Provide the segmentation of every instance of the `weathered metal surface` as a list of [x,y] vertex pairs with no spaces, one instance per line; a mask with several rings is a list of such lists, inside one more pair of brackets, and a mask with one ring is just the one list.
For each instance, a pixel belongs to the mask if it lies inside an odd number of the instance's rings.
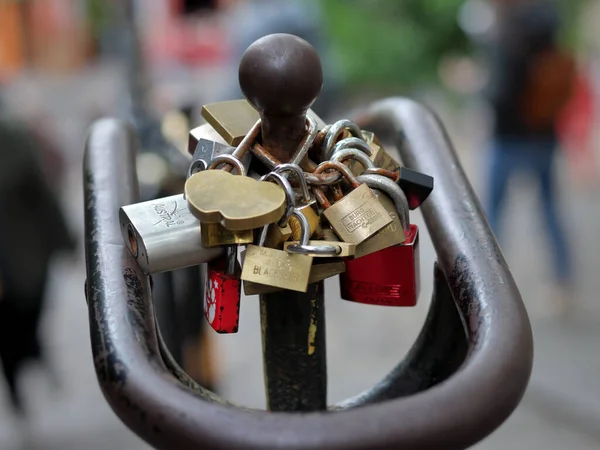
[[285,291],[261,295],[260,300],[265,382],[268,408],[272,411],[310,411],[325,410],[327,406],[327,384],[324,299],[324,282],[310,284],[306,293]]
[[516,286],[472,190],[436,117],[417,103],[402,99],[390,99],[373,106],[359,125],[385,124],[402,139],[400,149],[405,165],[435,177],[436,189],[421,207],[438,257],[434,298],[426,327],[403,363],[374,389],[342,405],[362,407],[335,412],[307,412],[300,414],[249,411],[221,404],[217,396],[188,381],[172,363],[165,365],[165,350],[161,348],[154,324],[148,280],[126,251],[120,234],[117,214],[119,206],[137,201],[131,135],[123,123],[103,120],[92,127],[85,156],[87,289],[94,360],[101,389],[112,408],[127,426],[157,449],[207,449],[243,448],[250,449],[411,449],[422,448],[453,449],[466,448],[489,434],[509,416],[523,395],[532,367],[532,337],[529,322]]

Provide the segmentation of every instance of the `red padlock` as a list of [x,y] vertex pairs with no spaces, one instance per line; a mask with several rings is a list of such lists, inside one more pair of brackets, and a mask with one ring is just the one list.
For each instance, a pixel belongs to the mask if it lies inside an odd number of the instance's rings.
[[419,247],[418,227],[411,224],[404,243],[381,250],[356,259],[346,261],[346,271],[340,275],[341,298],[360,303],[387,306],[415,306],[420,290]]
[[241,291],[240,268],[237,259],[237,246],[231,246],[227,250],[227,255],[215,259],[207,263],[207,271],[205,281],[205,293],[204,310],[205,318],[213,329],[219,333],[237,333],[239,322]]
[[395,206],[397,215],[402,225],[406,239],[403,243],[391,246],[355,259],[346,259],[346,271],[340,275],[340,287],[342,299],[361,303],[386,306],[415,306],[420,291],[419,246],[418,226],[409,224],[409,205],[406,196],[400,187],[390,179],[380,175],[371,174],[358,176],[357,180],[368,185],[372,189],[377,189],[389,195]]

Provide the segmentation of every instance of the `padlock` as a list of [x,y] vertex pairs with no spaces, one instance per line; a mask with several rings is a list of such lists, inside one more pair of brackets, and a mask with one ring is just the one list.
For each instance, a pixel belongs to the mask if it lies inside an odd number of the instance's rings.
[[[320,224],[320,217],[314,209],[311,203],[297,208],[299,213],[303,214],[306,218],[308,222],[309,226],[309,235],[312,237],[317,231]],[[300,239],[302,231],[300,223],[297,218],[293,216],[289,221],[289,225],[292,231],[291,239],[296,241]]]
[[280,220],[286,208],[286,195],[284,191],[271,183],[258,181],[245,175],[245,170],[243,166],[235,156],[222,154],[216,157],[208,168],[212,169],[220,164],[230,164],[236,167],[239,176],[232,175],[224,170],[206,170],[196,173],[186,181],[185,192],[190,212],[203,223],[218,223],[232,231],[255,229]]
[[[301,254],[292,254],[281,250],[265,247],[269,227],[285,225],[281,223],[266,225],[261,232],[257,245],[248,245],[244,257],[241,278],[245,282],[251,282],[306,293],[312,264],[312,257]],[[285,177],[278,173],[271,172],[265,176],[265,180],[275,180],[281,185],[286,193],[287,208],[283,220],[287,220],[291,214],[296,214],[306,220],[302,215],[294,211],[293,189]],[[308,228],[304,223],[304,231],[301,242],[307,244],[309,239]]]
[[299,292],[306,292],[312,264],[312,257],[303,255],[294,255],[281,250],[269,248],[263,246],[269,226],[275,226],[275,224],[267,225],[262,231],[258,245],[248,245],[245,253],[241,277],[242,280]]
[[334,230],[344,242],[357,245],[369,238],[392,221],[388,213],[377,199],[369,187],[365,185],[361,185],[347,167],[338,162],[326,161],[318,166],[314,173],[317,174],[329,169],[339,170],[350,184],[352,191],[334,204],[325,208],[323,214]]
[[[215,129],[228,145],[238,145],[256,122],[259,118],[259,114],[246,99],[236,100],[214,103],[203,105],[201,112],[202,117]],[[322,119],[309,108],[307,115],[315,121],[318,129],[322,129],[325,125]]]
[[[406,239],[404,243],[386,248],[359,258],[346,260],[346,271],[340,275],[340,285],[341,297],[346,300],[360,303],[387,306],[415,306],[417,301],[420,289],[419,244],[418,227],[407,222],[408,207],[406,203],[403,211],[398,211],[398,215],[401,219]],[[362,175],[362,177],[377,177],[372,175]]]
[[[308,283],[310,284],[324,280],[340,274],[345,271],[345,262],[341,259],[334,260],[323,260],[320,262],[314,259],[310,272]],[[246,281],[245,280],[243,286],[245,295],[258,295],[272,293],[281,291],[285,289]]]
[[187,203],[182,194],[120,207],[119,215],[120,225],[124,241],[126,246],[145,274],[150,274],[179,269],[204,263],[223,254],[223,249],[219,247],[209,248],[202,245],[200,228],[201,224],[188,210]]
[[282,245],[292,236],[293,232],[289,223],[289,219],[293,210],[295,200],[293,195],[294,193],[292,186],[282,174],[274,171],[267,174],[260,178],[260,181],[267,181],[272,180],[278,183],[283,188],[286,195],[286,202],[287,206],[286,211],[278,223],[268,228],[266,238],[263,244],[265,247],[277,249],[281,249]]
[[399,174],[397,182],[401,189],[405,192],[410,210],[413,210],[417,208],[426,200],[433,190],[434,184],[434,180],[431,176],[403,167],[399,167]]
[[[380,175],[365,175],[357,177],[357,179],[370,187],[389,214],[393,221],[373,236],[357,246],[356,251],[355,258],[359,258],[391,246],[403,243],[407,239],[403,230],[402,222],[407,223],[409,222],[406,196],[399,186],[390,179]],[[399,217],[399,214],[405,214],[404,218]]]
[[188,146],[187,150],[189,155],[193,155],[197,146],[199,140],[204,138],[205,139],[216,142],[223,145],[228,145],[222,138],[214,129],[209,123],[205,123],[201,125],[191,129],[189,132],[188,141]]
[[224,334],[237,333],[239,324],[241,291],[240,268],[237,258],[237,245],[227,246],[226,255],[208,262],[206,270],[204,300],[204,311],[205,317],[209,324],[216,332]]
[[[220,155],[227,154],[231,155],[235,151],[234,147],[229,146],[207,139],[202,138],[199,139],[194,151],[187,175],[188,178],[195,173],[202,170],[207,170],[215,158]],[[250,152],[248,152],[239,159],[247,172],[249,168],[252,156]]]
[[[295,201],[295,209],[301,213],[307,218],[309,226],[309,235],[312,237],[316,232],[320,223],[320,217],[314,209],[315,199],[311,197],[309,188],[302,169],[299,165],[291,163],[287,163],[276,166],[273,172],[285,175],[286,174],[293,174],[298,181],[300,190],[299,195],[300,199]],[[302,232],[300,223],[295,216],[291,216],[288,223],[292,231],[291,239],[296,240],[300,240]]]

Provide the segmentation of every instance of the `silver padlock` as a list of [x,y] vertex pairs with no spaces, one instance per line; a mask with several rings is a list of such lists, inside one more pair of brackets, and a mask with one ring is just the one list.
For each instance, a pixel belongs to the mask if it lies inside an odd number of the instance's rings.
[[[188,171],[187,178],[199,171],[207,169],[215,157],[225,154],[232,154],[236,147],[234,147],[204,138],[200,138],[197,143]],[[240,160],[247,173],[249,168],[252,154],[248,151]]]
[[204,248],[201,243],[200,222],[190,213],[183,193],[171,196],[121,207],[119,217],[122,234],[127,248],[137,261],[144,273],[150,274],[174,270],[196,265],[209,261],[223,254],[223,247]]

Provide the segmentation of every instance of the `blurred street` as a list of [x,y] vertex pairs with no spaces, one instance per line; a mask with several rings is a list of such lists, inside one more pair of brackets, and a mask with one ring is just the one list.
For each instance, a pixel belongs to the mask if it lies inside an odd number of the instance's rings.
[[[599,186],[584,188],[574,183],[569,172],[561,170],[561,204],[569,221],[569,236],[576,259],[578,290],[573,293],[571,314],[568,318],[556,319],[548,316],[546,300],[552,296],[545,230],[541,230],[533,196],[537,191],[523,188],[524,181],[517,180],[510,188],[510,199],[520,197],[520,202],[512,202],[506,225],[509,242],[503,250],[517,281],[533,322],[535,345],[535,366],[529,389],[518,411],[494,434],[475,448],[482,450],[533,448],[551,450],[600,448],[600,361],[597,350],[600,339],[600,278],[596,275],[600,262],[600,242],[596,237],[600,218]],[[32,413],[29,429],[32,450],[90,450],[111,449],[134,450],[148,448],[122,425],[106,404],[96,382],[89,345],[87,313],[83,292],[85,274],[82,244],[77,259],[58,259],[53,268],[44,334],[62,383],[58,389],[33,366],[24,378],[27,406]],[[423,287],[418,307],[411,309],[385,309],[352,304],[338,300],[337,278],[327,281],[327,332],[329,375],[329,401],[333,403],[368,388],[386,374],[403,356],[413,343],[421,327],[428,307],[434,254],[421,217],[416,213],[412,218],[422,229],[421,263]],[[17,108],[24,99],[34,99],[52,115],[69,168],[62,201],[71,224],[83,240],[82,156],[90,109],[114,113],[119,92],[119,71],[109,65],[90,69],[71,77],[55,78],[23,77],[9,90],[9,102]],[[243,299],[240,331],[237,335],[219,336],[215,339],[222,354],[222,390],[225,397],[247,406],[264,407],[260,333],[257,296]],[[475,105],[459,113],[439,102],[435,106],[447,127],[465,168],[477,191],[482,194],[483,170],[488,124],[480,108]],[[20,429],[6,407],[0,407],[0,449],[7,450],[19,449]],[[215,71],[203,85],[212,87],[201,95],[214,97],[219,74]],[[0,405],[8,405],[3,386],[0,391]]]

